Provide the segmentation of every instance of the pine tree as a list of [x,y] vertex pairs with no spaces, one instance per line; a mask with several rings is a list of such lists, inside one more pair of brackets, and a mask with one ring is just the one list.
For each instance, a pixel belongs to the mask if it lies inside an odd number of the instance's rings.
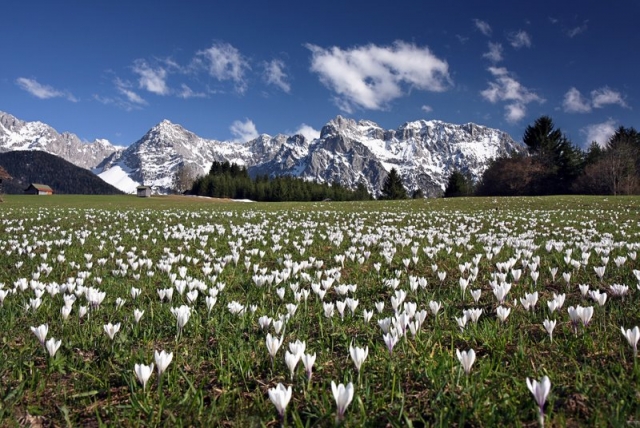
[[548,116],[542,116],[526,128],[523,137],[523,141],[527,146],[530,155],[535,157],[544,167],[544,171],[531,183],[535,194],[550,194],[569,193],[573,181],[581,174],[584,167],[584,153],[569,141],[563,134],[560,129],[556,129],[552,119]]
[[473,180],[469,174],[464,174],[458,170],[454,170],[449,177],[447,185],[444,194],[445,198],[451,197],[455,197],[468,196],[473,194]]
[[383,184],[382,191],[382,199],[392,200],[399,199],[407,199],[407,194],[401,178],[397,172],[396,168],[392,168],[385,180]]

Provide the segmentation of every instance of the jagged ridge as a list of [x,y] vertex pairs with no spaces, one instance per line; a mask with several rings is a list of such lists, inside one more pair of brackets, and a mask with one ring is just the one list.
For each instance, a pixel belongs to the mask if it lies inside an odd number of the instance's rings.
[[[420,188],[427,196],[437,196],[443,191],[448,176],[455,169],[467,171],[477,178],[484,172],[491,158],[523,149],[521,145],[504,132],[471,123],[458,125],[437,121],[420,120],[406,123],[394,130],[385,130],[375,123],[367,120],[357,121],[338,116],[322,127],[320,138],[310,141],[300,135],[261,136],[244,144],[204,139],[178,125],[166,120],[153,127],[139,140],[124,150],[115,150],[107,154],[92,168],[102,179],[130,194],[139,184],[152,185],[157,193],[164,193],[170,190],[176,172],[182,165],[192,165],[201,174],[207,173],[213,161],[228,161],[247,166],[251,175],[290,175],[321,182],[337,182],[352,189],[363,182],[372,194],[378,195],[388,171],[397,168],[409,192]],[[46,145],[31,143],[30,148],[48,150]],[[2,139],[3,128],[0,128],[0,143]]]

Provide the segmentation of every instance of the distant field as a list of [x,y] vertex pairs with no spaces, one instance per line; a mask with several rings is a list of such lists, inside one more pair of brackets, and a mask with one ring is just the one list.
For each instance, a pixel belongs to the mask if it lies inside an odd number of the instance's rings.
[[[640,424],[640,367],[634,354],[632,329],[640,324],[640,197],[473,198],[343,203],[246,203],[186,197],[68,196],[6,196],[0,205],[0,425],[66,426],[320,426],[537,426],[624,426]],[[331,383],[353,384],[353,396],[340,419]],[[550,380],[550,391],[540,412],[526,380]],[[278,383],[292,390],[282,419],[273,401]],[[173,353],[165,372],[159,377],[154,352]],[[473,350],[475,359],[465,372],[457,353]],[[148,382],[137,366],[153,364]],[[303,365],[316,355],[311,374]]]

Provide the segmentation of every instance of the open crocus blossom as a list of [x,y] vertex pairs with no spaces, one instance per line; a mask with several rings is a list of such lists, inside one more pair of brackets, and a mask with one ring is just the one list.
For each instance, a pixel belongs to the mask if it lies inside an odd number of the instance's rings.
[[361,366],[366,359],[368,355],[368,345],[364,348],[354,347],[352,344],[350,347],[350,354],[358,372],[360,372]]
[[161,352],[155,351],[154,352],[155,363],[157,367],[158,375],[160,377],[167,368],[171,362],[173,357],[173,353],[168,353],[163,350]]
[[279,382],[275,388],[271,388],[268,390],[269,398],[276,408],[281,418],[284,418],[285,411],[288,404],[292,396],[292,389],[290,385],[287,389]]
[[464,351],[456,350],[458,358],[466,374],[468,375],[475,360],[475,352],[472,348],[467,351]]
[[349,382],[346,387],[342,383],[336,386],[335,382],[333,380],[331,383],[333,395],[336,402],[337,408],[337,417],[340,421],[343,417],[346,409],[351,402],[353,398],[354,393],[354,389],[353,384]]
[[57,340],[53,338],[50,338],[46,343],[46,348],[50,356],[50,357],[54,357],[61,344],[61,340]]
[[154,364],[152,363],[149,365],[139,364],[135,364],[134,368],[134,372],[136,376],[139,381],[143,386],[143,390],[147,389],[146,388],[146,384],[152,374],[154,368]]
[[40,344],[44,346],[45,341],[48,331],[48,324],[43,324],[37,327],[31,327],[31,330],[39,340]]
[[109,337],[112,341],[119,330],[121,325],[120,323],[112,324],[113,323],[108,323],[103,326],[105,332]]
[[539,411],[539,420],[541,428],[544,424],[544,416],[543,409],[548,395],[550,391],[551,384],[548,376],[544,376],[539,382],[536,380],[531,380],[528,378],[526,378],[527,387],[533,395],[535,400],[538,405]]
[[269,354],[273,360],[273,358],[274,358],[283,341],[283,337],[279,338],[268,333],[266,337],[266,344]]
[[637,325],[633,329],[629,329],[625,330],[622,326],[621,331],[632,347],[634,351],[634,358],[637,357],[637,345],[640,339],[640,329]]

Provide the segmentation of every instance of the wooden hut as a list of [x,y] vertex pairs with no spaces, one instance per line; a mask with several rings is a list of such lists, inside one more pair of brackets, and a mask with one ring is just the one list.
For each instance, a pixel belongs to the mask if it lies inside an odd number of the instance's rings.
[[137,187],[137,196],[140,197],[150,197],[152,192],[152,190],[150,186],[146,186],[142,185]]
[[25,194],[40,195],[51,195],[53,194],[53,190],[50,186],[42,184],[33,183],[26,189],[24,190]]

